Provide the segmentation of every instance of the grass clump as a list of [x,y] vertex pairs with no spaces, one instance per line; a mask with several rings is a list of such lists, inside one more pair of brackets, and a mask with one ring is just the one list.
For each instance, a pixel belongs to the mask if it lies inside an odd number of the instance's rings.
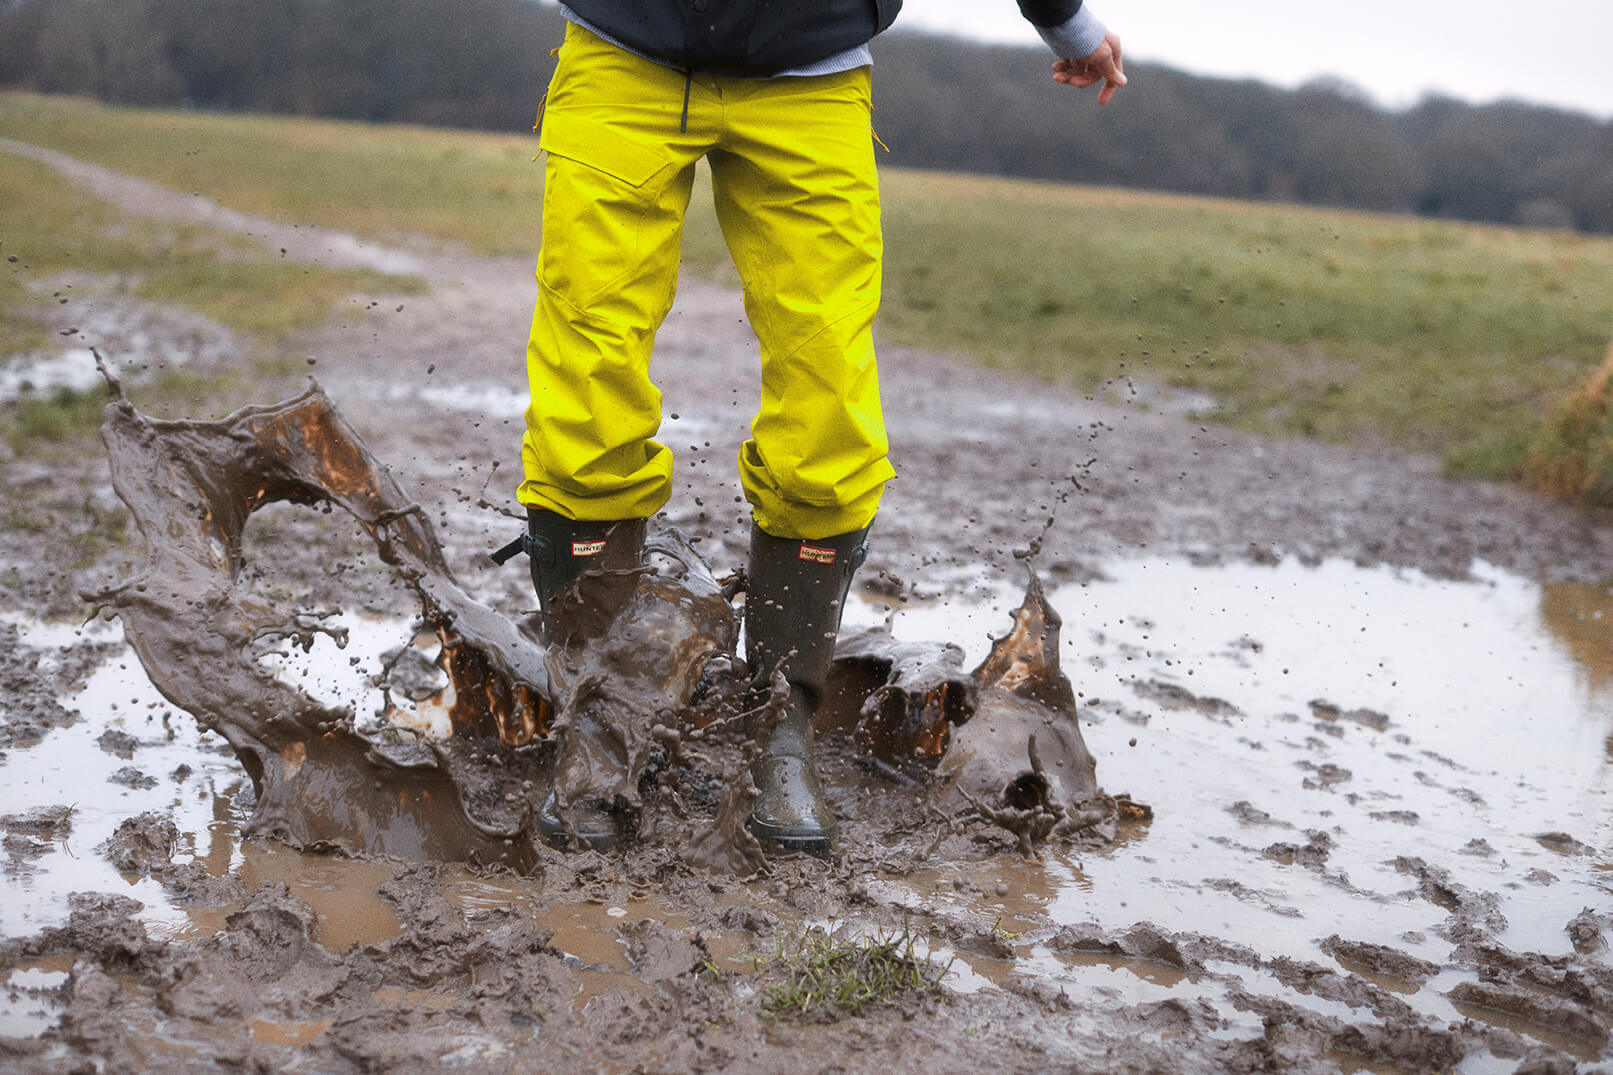
[[820,928],[809,928],[793,940],[780,937],[770,968],[784,979],[765,988],[762,1000],[763,1014],[772,1019],[796,1018],[831,1010],[856,1014],[869,1005],[888,1002],[904,996],[927,996],[942,993],[941,981],[950,967],[915,953],[916,938],[906,929],[895,935],[859,939],[836,939]]
[[1549,412],[1520,472],[1530,485],[1550,495],[1573,498],[1602,507],[1613,507],[1613,344],[1609,346],[1606,358],[1575,391],[1568,394]]

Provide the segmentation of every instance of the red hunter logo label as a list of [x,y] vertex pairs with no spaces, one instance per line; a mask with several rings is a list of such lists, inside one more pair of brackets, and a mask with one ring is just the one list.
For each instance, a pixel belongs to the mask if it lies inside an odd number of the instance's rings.
[[591,557],[599,554],[604,550],[606,543],[603,539],[593,541],[573,541],[571,547],[571,556],[576,557]]
[[802,543],[799,548],[798,558],[803,561],[827,565],[835,564],[837,554],[833,548],[820,547]]

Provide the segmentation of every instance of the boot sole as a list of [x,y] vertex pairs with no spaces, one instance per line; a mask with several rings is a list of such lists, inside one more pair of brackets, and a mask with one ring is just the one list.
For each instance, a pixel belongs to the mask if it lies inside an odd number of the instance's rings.
[[829,857],[833,849],[834,831],[823,833],[807,833],[774,828],[752,819],[748,828],[762,842],[786,853],[802,853],[821,858]]
[[[541,839],[550,846],[563,851],[571,849],[571,836],[558,817],[541,807],[534,816],[534,826]],[[621,833],[613,827],[607,830],[581,831],[576,835],[591,849],[600,852],[614,850],[621,843]]]
[[[620,832],[589,832],[582,832],[577,835],[591,850],[604,852],[615,849],[621,842]],[[543,842],[559,850],[566,851],[572,849],[570,834],[563,827],[553,828],[540,824],[537,828]]]
[[[613,850],[620,844],[620,836],[616,834],[605,835],[601,834],[579,834],[580,838],[590,850],[605,852]],[[543,841],[548,845],[562,851],[572,850],[569,834],[561,829],[559,832],[546,834]]]

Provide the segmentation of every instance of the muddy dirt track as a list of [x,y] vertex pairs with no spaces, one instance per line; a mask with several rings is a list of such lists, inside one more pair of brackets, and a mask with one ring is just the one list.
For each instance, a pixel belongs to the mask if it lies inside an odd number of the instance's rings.
[[[145,555],[137,535],[109,549],[86,542],[118,515],[105,458],[0,461],[4,482],[52,525],[0,530],[0,887],[0,1069],[521,1070],[1553,1071],[1596,1070],[1613,1054],[1612,658],[1613,523],[1503,487],[1443,481],[1430,461],[1248,436],[1127,405],[1123,382],[1098,399],[887,346],[881,372],[897,468],[847,623],[958,644],[978,662],[1024,592],[1023,550],[1040,537],[1037,565],[1064,623],[1063,655],[1102,787],[1153,805],[1154,820],[1040,845],[1033,863],[1001,827],[933,809],[919,773],[873,764],[850,742],[830,739],[826,769],[843,834],[837,860],[780,859],[745,877],[688,866],[661,839],[620,854],[544,852],[534,875],[300,851],[241,834],[252,785],[228,748],[155,693],[113,622],[78,627],[82,593],[131,578]],[[498,513],[512,488],[524,387],[520,352],[534,289],[529,262],[477,259],[401,241],[395,250],[238,214],[46,154],[70,178],[134,211],[241,230],[293,258],[424,274],[429,295],[362,297],[321,333],[289,344],[433,525],[465,590],[514,618],[533,606],[523,573],[484,561],[519,525]],[[735,292],[686,280],[655,360],[680,487],[667,515],[719,573],[741,564],[746,530],[732,460],[758,394],[754,347]],[[350,647],[303,677],[362,680],[419,610],[342,516],[281,506],[247,527],[248,588],[352,620]],[[905,930],[949,970],[940,994],[786,1020],[765,1017],[777,949],[814,925],[858,935]],[[137,405],[143,366],[228,370],[246,346],[190,315],[134,303],[110,281],[74,278],[71,302],[48,313],[118,364]],[[25,280],[47,300],[63,281]]]

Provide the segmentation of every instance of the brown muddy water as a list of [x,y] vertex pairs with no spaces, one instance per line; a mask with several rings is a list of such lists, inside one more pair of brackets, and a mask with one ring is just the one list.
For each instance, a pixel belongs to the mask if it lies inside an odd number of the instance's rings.
[[[1323,1020],[1475,1027],[1457,1071],[1513,1071],[1522,1051],[1587,1063],[1606,1055],[1606,1014],[1578,1023],[1542,1015],[1559,1001],[1485,991],[1485,971],[1457,953],[1476,942],[1548,961],[1576,956],[1568,926],[1590,908],[1591,933],[1606,929],[1613,896],[1613,588],[1589,585],[1545,587],[1482,565],[1463,583],[1341,562],[1211,565],[1146,558],[1105,564],[1101,580],[1048,591],[1064,620],[1062,665],[1079,693],[1083,728],[1103,785],[1153,805],[1154,817],[1103,846],[1048,844],[1034,863],[1001,846],[946,845],[952,852],[901,870],[864,867],[829,904],[785,898],[767,878],[713,884],[704,909],[659,891],[650,878],[608,889],[556,891],[555,880],[444,867],[434,879],[449,904],[469,917],[514,909],[574,968],[568,1011],[585,1024],[592,1001],[643,975],[629,927],[646,919],[701,936],[713,968],[741,976],[773,951],[767,931],[712,928],[764,912],[776,931],[817,924],[852,932],[885,930],[903,916],[924,934],[921,949],[953,963],[944,984],[965,1005],[996,994],[1101,998],[1104,1009],[1201,1004],[1216,1013],[1210,1044],[1270,1035],[1271,1004]],[[68,922],[74,892],[131,896],[150,938],[178,941],[213,936],[264,882],[279,882],[313,911],[309,937],[332,954],[393,943],[405,930],[398,902],[381,889],[411,868],[399,860],[311,854],[239,833],[251,809],[251,784],[228,748],[160,697],[114,624],[77,627],[7,615],[19,643],[43,664],[93,643],[105,654],[59,702],[84,718],[6,756],[0,802],[8,836],[0,931],[16,939]],[[307,653],[290,646],[259,661],[323,702],[378,713],[383,655],[418,640],[408,619],[344,616],[346,647],[321,634]],[[1021,595],[1007,581],[940,602],[913,598],[896,609],[865,595],[848,610],[847,631],[888,621],[898,639],[955,641],[973,667],[1003,631]],[[116,869],[98,849],[128,817],[151,811],[174,821],[173,863],[194,862],[222,885],[210,900]],[[56,1034],[73,958],[53,954],[15,962],[0,988],[0,1038]],[[328,1037],[331,1019],[269,1017],[250,1022],[253,1045],[295,1050]],[[462,1004],[474,983],[454,980],[417,989],[382,985],[370,1003],[416,1011]],[[1318,985],[1320,968],[1366,982],[1410,1011],[1383,1017],[1382,1005]],[[841,812],[860,795],[894,795],[890,780],[841,768]],[[1341,1070],[1417,1068],[1342,1055],[1332,1060]],[[68,807],[67,818],[30,827],[26,818],[45,807]],[[504,1055],[484,1042],[459,1058],[480,1065]],[[166,1033],[156,1022],[133,1033],[157,1050]]]

